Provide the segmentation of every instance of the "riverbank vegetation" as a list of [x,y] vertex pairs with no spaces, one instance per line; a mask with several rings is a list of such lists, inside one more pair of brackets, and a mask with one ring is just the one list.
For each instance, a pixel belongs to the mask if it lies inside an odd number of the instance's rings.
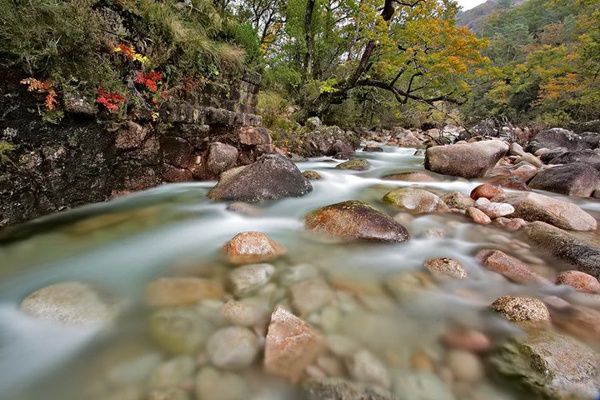
[[85,94],[106,117],[133,115],[156,115],[157,107],[171,96],[201,93],[205,83],[250,70],[260,73],[263,78],[259,109],[268,128],[291,130],[311,116],[319,116],[326,122],[344,127],[365,126],[419,126],[425,123],[466,122],[492,117],[516,123],[539,122],[565,125],[572,122],[593,120],[600,112],[600,5],[598,0],[531,0],[513,8],[508,0],[488,18],[479,36],[456,25],[457,3],[451,0],[291,0],[287,2],[272,0],[182,0],[33,0],[27,3],[16,0],[0,0],[0,54],[4,61],[25,70],[31,78],[25,82],[30,90],[38,93],[46,117],[54,123],[61,119],[63,99],[72,91]]

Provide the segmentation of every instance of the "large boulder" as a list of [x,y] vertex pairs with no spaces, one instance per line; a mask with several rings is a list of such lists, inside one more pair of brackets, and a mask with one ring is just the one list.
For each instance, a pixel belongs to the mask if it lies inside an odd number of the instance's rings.
[[305,225],[308,230],[351,241],[388,242],[403,242],[409,239],[409,235],[406,229],[392,218],[367,204],[359,201],[348,201],[319,208],[305,215]]
[[552,400],[581,399],[592,399],[598,397],[598,387],[600,387],[599,362],[598,356],[592,349],[572,338],[551,332],[543,331],[531,331],[524,340],[513,339],[499,348],[490,356],[489,360],[494,369],[502,375],[538,396]]
[[583,242],[570,234],[562,230],[542,222],[535,222],[525,226],[524,231],[528,239],[555,257],[570,264],[578,270],[596,277],[600,276],[600,248],[591,245]]
[[215,142],[210,144],[204,156],[204,162],[206,170],[212,177],[218,177],[223,172],[235,166],[239,155],[237,148],[228,144],[217,142]]
[[540,221],[548,223],[564,229],[582,231],[588,231],[595,230],[597,226],[596,219],[574,204],[570,203],[532,192],[525,193],[504,193],[494,197],[492,202],[507,203],[511,205],[515,208],[515,212],[508,217],[521,218],[529,222]]
[[208,197],[214,200],[227,200],[253,202],[278,199],[286,197],[298,197],[312,191],[312,185],[302,174],[293,162],[280,155],[272,154],[266,154],[234,176],[227,179],[222,178],[216,186],[208,193]]
[[600,164],[600,149],[586,149],[582,150],[565,152],[555,157],[550,159],[548,163],[551,164],[561,164],[582,163],[591,164],[595,165]]
[[495,140],[452,145],[448,146],[436,146],[428,148],[425,155],[425,168],[429,170],[443,174],[468,178],[479,178],[485,176],[507,152],[509,147],[506,143]]
[[527,149],[533,153],[542,148],[554,149],[562,147],[570,151],[581,150],[587,148],[587,142],[580,136],[571,131],[561,128],[553,128],[539,132],[529,143]]
[[590,197],[600,183],[600,173],[592,165],[581,163],[574,163],[546,169],[538,173],[528,184],[531,189],[539,189],[571,196],[586,197]]

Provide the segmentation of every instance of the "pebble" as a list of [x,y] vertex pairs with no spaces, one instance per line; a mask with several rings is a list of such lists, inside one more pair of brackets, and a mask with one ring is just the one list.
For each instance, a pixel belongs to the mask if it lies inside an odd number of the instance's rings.
[[155,389],[163,389],[178,386],[186,380],[192,377],[196,367],[194,359],[189,356],[180,356],[164,362],[157,366],[150,377],[149,384],[150,388]]
[[251,264],[272,261],[287,253],[284,246],[262,233],[258,232],[244,232],[237,235],[225,244],[222,249],[225,254],[228,261],[234,264]]
[[464,350],[472,352],[484,352],[489,350],[492,344],[489,337],[483,333],[479,331],[471,329],[454,329],[445,333],[441,338],[442,342],[448,347],[454,349]]
[[191,354],[200,351],[214,330],[212,323],[205,318],[196,310],[192,308],[166,308],[155,312],[150,318],[150,332],[157,343],[164,349],[175,354]]
[[290,300],[294,309],[303,316],[306,316],[311,313],[319,310],[330,303],[334,298],[334,291],[323,280],[316,278],[303,281],[295,284],[289,287],[289,292]]
[[545,304],[540,300],[533,298],[506,296],[504,296],[499,298],[492,303],[491,308],[499,313],[511,321],[518,322],[524,321],[527,322],[542,322],[547,321],[551,318],[549,312]]
[[570,286],[576,290],[581,292],[590,293],[600,293],[600,283],[597,278],[586,273],[578,271],[564,271],[557,275],[556,279],[556,283]]
[[252,264],[239,267],[232,270],[229,275],[229,280],[234,295],[240,297],[248,295],[254,292],[267,284],[275,272],[274,265],[262,263],[264,264]]
[[477,200],[481,198],[490,199],[499,194],[503,192],[501,188],[488,184],[483,184],[476,187],[471,191],[470,196],[473,200]]
[[230,301],[224,304],[220,307],[219,312],[223,319],[230,324],[235,325],[249,327],[265,327],[270,317],[270,311],[266,304],[262,301],[257,299],[245,299],[240,301]]
[[467,272],[460,262],[454,259],[445,257],[443,258],[430,258],[425,261],[424,267],[436,276],[449,277],[459,279],[463,279],[467,278]]
[[209,357],[212,364],[219,368],[227,370],[241,370],[252,364],[258,354],[259,348],[259,341],[257,336],[250,330],[243,327],[234,326],[221,329],[215,332],[208,342],[206,348]]
[[220,299],[223,295],[223,290],[222,285],[217,282],[212,280],[192,277],[166,277],[155,280],[148,285],[146,289],[146,303],[151,306],[158,307],[176,306],[193,304],[204,299]]
[[211,367],[205,367],[197,374],[195,382],[195,391],[197,399],[224,400],[245,400],[249,398],[248,388],[244,379],[234,373],[228,372],[223,372]]
[[515,212],[514,206],[506,203],[494,203],[490,202],[487,198],[481,197],[476,202],[476,208],[484,212],[490,219],[494,219],[500,217],[504,217],[509,215]]
[[466,216],[468,217],[476,223],[479,224],[485,224],[483,225],[489,224],[492,222],[489,216],[488,216],[482,211],[474,207],[470,207],[466,209]]
[[278,280],[281,285],[286,287],[299,282],[309,279],[318,277],[319,273],[316,267],[310,264],[298,264],[290,267],[282,271],[279,275]]
[[482,362],[479,357],[478,357],[472,353],[462,350],[450,350],[446,357],[446,362],[448,366],[452,371],[455,378],[458,380],[471,383],[475,383],[481,381],[484,377],[484,367]]
[[390,375],[386,367],[381,360],[366,349],[361,349],[350,356],[346,358],[346,366],[352,378],[361,382],[377,385],[387,389],[391,388],[392,383]]
[[440,197],[450,208],[461,210],[465,210],[470,207],[474,207],[475,201],[471,198],[460,192],[448,192]]

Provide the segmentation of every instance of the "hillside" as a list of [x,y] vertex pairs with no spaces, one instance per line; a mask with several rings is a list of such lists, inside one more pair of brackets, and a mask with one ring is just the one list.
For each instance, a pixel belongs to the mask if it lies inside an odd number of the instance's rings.
[[511,8],[523,4],[529,0],[488,0],[488,1],[478,6],[466,11],[462,11],[457,14],[457,26],[465,26],[477,34],[481,34],[486,20],[495,10]]

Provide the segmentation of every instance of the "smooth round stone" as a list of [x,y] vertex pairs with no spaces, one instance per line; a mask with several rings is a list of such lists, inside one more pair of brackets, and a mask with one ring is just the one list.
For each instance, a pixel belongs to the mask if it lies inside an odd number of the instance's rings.
[[280,272],[278,277],[279,283],[283,286],[288,286],[308,279],[315,278],[319,275],[317,268],[312,265],[308,264],[298,264],[290,267]]
[[488,336],[479,331],[470,329],[461,329],[457,330],[452,330],[444,334],[441,339],[446,346],[453,349],[458,349],[473,352],[485,352],[491,348],[491,342]]
[[452,191],[454,192],[447,192],[440,197],[451,209],[465,210],[470,207],[474,207],[476,201],[471,198],[460,192]]
[[538,299],[521,297],[505,296],[499,298],[491,304],[491,308],[506,317],[508,320],[518,322],[518,321],[537,322],[548,321],[550,317],[549,311],[544,303]]
[[222,297],[223,293],[222,285],[212,280],[192,277],[166,277],[155,280],[148,285],[146,289],[146,302],[151,306],[158,307],[177,306],[193,304],[205,299],[218,299]]
[[437,276],[449,277],[459,279],[463,279],[467,278],[467,272],[460,262],[455,259],[443,257],[445,258],[432,258],[425,260],[424,267],[432,273]]
[[211,367],[204,367],[198,374],[195,381],[195,391],[197,399],[224,400],[245,400],[249,398],[248,389],[247,385],[244,379],[234,373],[228,372],[223,372]]
[[466,209],[466,215],[474,222],[478,224],[482,224],[486,225],[491,223],[492,222],[489,216],[488,216],[482,211],[474,207],[470,207]]
[[220,315],[230,324],[248,327],[264,327],[268,322],[270,315],[270,310],[267,306],[267,304],[260,301],[258,299],[254,301],[247,301],[246,299],[241,301],[230,301],[221,306],[219,310]]
[[314,311],[320,310],[331,302],[334,298],[334,293],[327,283],[320,279],[316,278],[297,283],[289,287],[289,293],[291,302],[294,309],[302,315],[305,316]]
[[161,309],[150,316],[150,332],[157,343],[164,349],[175,354],[192,354],[201,350],[214,330],[212,323],[202,316],[196,309],[190,308]]
[[600,293],[600,283],[597,278],[586,273],[578,271],[565,271],[557,275],[556,280],[556,284],[562,284],[567,285],[573,288],[578,291],[588,293]]
[[419,272],[409,271],[392,275],[385,280],[385,284],[395,297],[401,299],[408,296],[416,294],[424,290],[433,288],[435,286],[430,275]]
[[454,376],[457,380],[473,383],[481,381],[484,377],[485,373],[484,370],[484,366],[481,360],[475,354],[462,350],[450,350],[446,357],[446,362],[448,366],[452,371]]
[[245,368],[252,364],[258,354],[259,348],[258,338],[253,332],[246,328],[242,327],[228,327],[216,331],[208,341],[206,349],[211,362],[214,366],[228,370],[240,370]]
[[481,197],[476,202],[476,208],[482,211],[491,219],[502,217],[512,214],[515,210],[513,206],[509,204],[503,203],[497,203],[491,202],[486,198]]
[[190,356],[180,356],[164,362],[157,366],[150,377],[149,386],[154,389],[163,389],[171,387],[178,386],[187,379],[191,377],[195,370],[196,366],[194,359]]
[[311,170],[305,170],[307,171],[303,171],[302,174],[306,179],[311,180],[321,180],[322,178],[322,177],[318,172]]
[[229,275],[229,279],[234,295],[239,297],[248,295],[254,292],[264,286],[269,282],[275,271],[274,265],[266,264],[253,264],[239,267],[231,271]]
[[45,320],[57,322],[69,326],[83,327],[106,324],[114,320],[118,314],[119,308],[117,304],[104,297],[89,285],[79,282],[66,282],[45,287],[36,291],[25,298],[20,305],[22,311],[35,317]]
[[342,163],[336,166],[335,169],[346,170],[364,171],[369,169],[370,168],[370,164],[367,160],[363,159],[354,159]]
[[413,214],[422,214],[438,212],[443,213],[450,212],[449,207],[436,195],[426,190],[407,187],[394,190],[386,194],[383,198],[383,202],[403,211],[412,213]]
[[490,199],[499,194],[502,193],[502,189],[492,185],[488,184],[483,184],[476,187],[471,191],[470,196],[472,199],[477,200],[480,198]]
[[222,247],[228,261],[234,264],[249,264],[265,262],[274,260],[280,257],[286,253],[285,247],[279,243],[273,240],[268,236],[259,232],[244,232],[237,235],[229,241]]
[[380,359],[367,350],[361,349],[347,358],[346,363],[347,368],[352,378],[360,382],[372,384],[388,389],[390,389],[392,384],[390,375],[386,367]]

